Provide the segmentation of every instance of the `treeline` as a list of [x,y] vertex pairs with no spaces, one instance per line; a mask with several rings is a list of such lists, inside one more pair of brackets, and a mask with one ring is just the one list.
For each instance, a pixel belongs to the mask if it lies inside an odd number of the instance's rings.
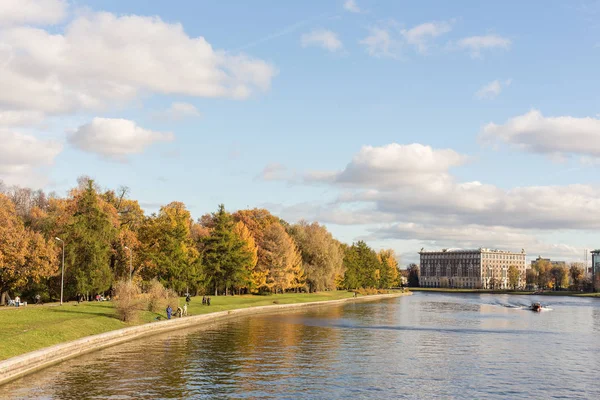
[[373,251],[365,242],[360,241],[349,246],[338,241],[321,224],[302,222],[290,224],[263,209],[239,210],[230,214],[222,204],[213,212],[194,220],[182,202],[173,202],[161,207],[158,213],[146,215],[136,200],[129,198],[128,188],[102,190],[92,179],[83,176],[65,198],[25,188],[0,186],[0,293],[32,298],[38,293],[46,300],[59,298],[62,252],[64,244],[65,299],[108,292],[116,281],[132,278],[142,284],[156,279],[166,287],[178,293],[210,294],[277,293],[293,291],[311,292],[337,289],[388,288],[399,285],[398,263],[392,250]]
[[567,289],[579,291],[593,291],[593,284],[592,279],[586,276],[583,263],[560,264],[554,265],[548,260],[542,259],[532,263],[532,268],[526,271],[526,282],[529,287],[541,289],[549,289],[562,290]]

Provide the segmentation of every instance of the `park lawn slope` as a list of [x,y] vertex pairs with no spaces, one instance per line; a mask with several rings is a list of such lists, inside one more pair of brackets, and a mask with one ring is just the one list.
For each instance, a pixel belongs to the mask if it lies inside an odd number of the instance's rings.
[[[152,321],[166,317],[165,312],[158,313],[142,312],[137,323],[125,323],[117,319],[114,307],[112,302],[85,302],[79,304],[72,302],[61,306],[53,304],[6,309],[0,310],[0,361],[39,349],[85,337]],[[278,304],[291,304],[343,299],[352,297],[354,293],[345,291],[331,291],[309,294],[303,293],[299,294],[291,293],[263,296],[246,295],[240,296],[226,296],[211,297],[211,306],[202,306],[200,297],[193,297],[188,310],[190,315],[197,315],[220,311]],[[179,298],[179,305],[184,305],[184,298]],[[171,305],[175,311],[177,305]]]

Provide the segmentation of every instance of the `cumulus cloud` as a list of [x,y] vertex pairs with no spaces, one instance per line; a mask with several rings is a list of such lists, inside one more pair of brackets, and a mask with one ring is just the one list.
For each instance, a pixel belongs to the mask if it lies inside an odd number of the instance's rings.
[[67,4],[66,0],[2,0],[0,3],[0,26],[7,25],[25,24],[42,25],[50,25],[59,23],[66,17],[67,9]]
[[325,49],[331,52],[335,52],[342,49],[343,45],[337,36],[337,34],[328,30],[321,29],[317,30],[314,30],[301,36],[301,43],[302,47],[317,46]]
[[25,26],[8,27],[0,31],[0,105],[15,109],[21,108],[52,113],[63,113],[81,109],[101,109],[107,106],[130,101],[141,93],[179,94],[201,97],[218,97],[245,98],[257,91],[267,90],[276,72],[274,67],[265,61],[240,54],[233,54],[213,48],[204,38],[188,36],[180,24],[167,23],[156,17],[146,17],[131,15],[118,17],[109,12],[81,14],[69,23],[62,32],[57,33]]
[[509,79],[504,81],[495,80],[485,85],[476,92],[475,97],[482,100],[489,99],[493,99],[501,93],[503,89],[510,85],[512,81]]
[[62,144],[53,140],[44,140],[31,135],[0,129],[0,166],[0,176],[5,183],[22,185],[29,184],[36,186],[42,185],[43,177],[39,170],[44,167],[52,165],[56,156],[62,151]]
[[133,121],[124,119],[94,118],[91,122],[81,126],[75,131],[68,134],[68,140],[70,144],[79,149],[88,152],[97,154],[106,158],[124,161],[128,155],[135,154],[143,152],[145,148],[156,142],[171,141],[175,138],[172,133],[166,133],[153,131],[141,128]]
[[600,156],[600,119],[591,117],[581,118],[568,116],[552,117],[546,117],[539,111],[534,109],[522,115],[510,119],[503,124],[490,123],[484,126],[480,135],[480,139],[485,142],[491,142],[498,141],[510,144],[529,152],[555,156],[579,155],[596,158]]
[[346,0],[344,4],[344,9],[347,11],[354,13],[360,13],[361,11],[355,0]]
[[491,35],[473,36],[464,38],[459,40],[457,43],[457,48],[468,50],[473,57],[480,57],[483,50],[496,49],[501,49],[508,50],[512,43],[510,39],[497,35],[489,34]]

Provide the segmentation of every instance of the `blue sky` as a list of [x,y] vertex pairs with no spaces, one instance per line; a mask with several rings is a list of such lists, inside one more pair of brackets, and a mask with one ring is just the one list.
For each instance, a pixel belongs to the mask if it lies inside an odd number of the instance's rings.
[[82,173],[93,177],[104,187],[128,186],[149,213],[172,200],[184,200],[196,218],[224,202],[227,208],[264,207],[293,222],[300,217],[325,223],[337,237],[349,243],[362,237],[375,247],[393,247],[405,262],[414,261],[419,248],[472,247],[525,248],[532,257],[542,255],[571,260],[581,259],[585,248],[600,247],[599,233],[600,82],[597,78],[600,58],[600,1],[408,2],[373,0],[301,1],[113,1],[11,0],[0,6],[0,100],[0,178],[5,182],[65,193]]

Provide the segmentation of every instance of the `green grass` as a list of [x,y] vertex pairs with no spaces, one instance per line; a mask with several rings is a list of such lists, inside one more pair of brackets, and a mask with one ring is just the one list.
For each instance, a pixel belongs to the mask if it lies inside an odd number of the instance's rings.
[[[112,302],[87,302],[79,304],[71,302],[60,306],[55,303],[38,306],[30,305],[26,307],[14,308],[4,308],[0,310],[0,361],[8,358],[46,347],[96,334],[153,321],[160,315],[165,319],[166,315],[164,311],[158,314],[149,312],[141,313],[139,321],[133,325],[117,320]],[[345,291],[332,291],[309,294],[297,294],[293,293],[263,296],[244,295],[240,296],[226,296],[211,297],[211,306],[202,306],[200,297],[193,297],[188,310],[189,315],[197,315],[213,312],[267,305],[301,303],[329,300],[334,300],[352,297],[353,293]],[[180,298],[178,303],[182,306],[186,300]]]
[[477,293],[500,294],[525,295],[534,295],[563,296],[586,297],[596,297],[600,298],[600,293],[591,293],[568,291],[547,291],[539,293],[534,291],[524,291],[502,290],[474,289],[450,288],[410,288],[411,291],[435,292],[454,293]]

